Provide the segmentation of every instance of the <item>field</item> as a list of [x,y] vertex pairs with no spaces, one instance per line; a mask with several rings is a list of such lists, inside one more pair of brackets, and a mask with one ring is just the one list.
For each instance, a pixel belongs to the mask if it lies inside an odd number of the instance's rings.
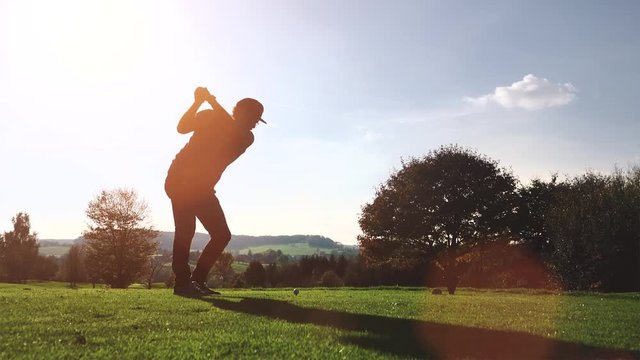
[[[353,254],[358,252],[349,247],[341,248],[319,248],[310,246],[308,243],[293,243],[291,244],[270,244],[257,246],[253,246],[237,250],[238,254],[247,254],[249,250],[254,254],[262,253],[268,250],[280,250],[283,254],[291,256],[300,256],[317,254],[319,251],[330,254],[334,251],[338,254],[344,253],[347,254]],[[52,245],[48,245],[39,247],[39,254],[45,256],[53,255],[54,256],[62,256],[68,253],[70,245],[62,245],[58,246]]]
[[57,257],[65,255],[69,252],[70,246],[71,245],[63,245],[61,246],[48,246],[40,247],[38,253],[39,251],[39,255],[46,256],[57,256]]
[[[276,251],[281,250],[283,254],[294,256],[312,255],[318,253],[318,250],[322,251],[326,253],[331,253],[331,251],[336,251],[340,253],[340,249],[319,248],[313,247],[306,243],[294,243],[292,244],[274,244],[250,247],[237,251],[241,254],[247,254],[249,250],[254,254],[262,253],[270,249]],[[68,244],[63,246],[44,246],[39,248],[39,254],[45,256],[53,255],[54,256],[61,256],[68,253],[70,247]]]
[[342,249],[322,248],[311,247],[308,243],[294,243],[292,244],[275,244],[256,246],[249,247],[238,251],[239,254],[247,254],[249,250],[254,254],[261,253],[266,251],[270,249],[275,251],[280,250],[284,254],[292,256],[296,256],[311,255],[318,253],[318,250],[326,253],[330,253],[333,251],[340,253]]
[[31,284],[24,285],[0,284],[0,330],[0,358],[195,358],[206,359],[227,357],[240,358],[412,358],[640,358],[640,294],[562,294],[524,290],[498,291],[461,290],[455,295],[434,295],[424,289],[402,288],[360,289],[302,289],[298,297],[292,294],[291,289],[257,290],[223,290],[223,296],[192,299],[173,296],[169,289],[70,289],[61,284]]
[[247,269],[249,264],[246,262],[233,261],[233,262],[231,265],[232,269],[237,273],[243,273]]

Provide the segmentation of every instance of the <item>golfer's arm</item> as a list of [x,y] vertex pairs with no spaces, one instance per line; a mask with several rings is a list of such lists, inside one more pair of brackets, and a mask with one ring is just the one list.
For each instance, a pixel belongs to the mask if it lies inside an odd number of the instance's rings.
[[219,104],[215,98],[216,97],[211,97],[207,99],[207,101],[211,106],[215,112],[223,115],[228,121],[232,121],[233,119],[225,109]]
[[177,131],[182,134],[186,134],[191,132],[195,130],[196,124],[196,117],[197,111],[203,102],[195,101],[191,106],[184,114],[180,120],[177,127]]

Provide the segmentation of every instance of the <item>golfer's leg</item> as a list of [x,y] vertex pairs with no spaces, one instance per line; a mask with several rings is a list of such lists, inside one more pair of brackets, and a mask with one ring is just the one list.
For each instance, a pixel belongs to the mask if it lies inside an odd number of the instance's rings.
[[175,275],[175,279],[176,287],[188,285],[190,281],[191,272],[189,264],[189,255],[192,239],[195,233],[196,223],[195,213],[192,207],[186,202],[172,200],[173,213],[175,225],[175,232],[173,246],[173,253],[172,268]]
[[213,194],[197,208],[196,215],[210,235],[211,238],[202,253],[192,275],[192,279],[198,281],[205,281],[210,270],[229,242],[231,238],[231,234],[226,221],[224,213],[216,196]]

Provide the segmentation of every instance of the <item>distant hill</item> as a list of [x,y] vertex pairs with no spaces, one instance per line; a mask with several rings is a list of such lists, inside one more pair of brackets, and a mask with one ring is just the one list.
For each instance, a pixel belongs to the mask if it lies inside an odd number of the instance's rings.
[[[226,249],[228,251],[240,253],[245,253],[249,250],[256,253],[268,250],[266,249],[281,250],[284,254],[296,256],[294,255],[317,253],[316,249],[328,254],[333,252],[337,253],[356,254],[358,250],[357,246],[346,245],[336,242],[329,238],[318,235],[296,235],[262,236],[232,235],[232,239]],[[74,243],[82,241],[82,237],[74,240],[68,239],[43,239],[39,241],[40,245],[40,254],[47,255],[54,255],[58,256],[65,252],[60,250],[63,247],[69,247]],[[173,242],[174,233],[170,232],[162,231],[157,238],[160,248],[171,251]],[[209,240],[209,235],[202,233],[196,233],[191,244],[191,249],[202,251]]]
[[[290,235],[266,236],[232,235],[232,239],[226,249],[227,251],[238,252],[244,252],[251,248],[258,248],[266,250],[271,245],[273,250],[282,249],[286,255],[286,245],[292,245],[296,244],[315,249],[320,249],[328,254],[333,250],[340,252],[348,250],[357,253],[357,246],[344,245],[324,236],[316,235]],[[191,250],[202,250],[209,240],[209,235],[202,233],[196,233],[191,245]],[[172,247],[174,232],[162,232],[158,238],[161,248],[171,250]]]
[[75,240],[63,239],[42,239],[38,241],[40,247],[59,246],[71,246],[77,239]]

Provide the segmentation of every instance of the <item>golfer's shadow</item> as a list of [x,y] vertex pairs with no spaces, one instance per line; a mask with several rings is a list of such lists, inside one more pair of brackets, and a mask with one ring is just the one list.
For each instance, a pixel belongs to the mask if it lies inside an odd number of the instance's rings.
[[525,333],[502,331],[442,324],[418,320],[349,313],[345,312],[301,307],[284,301],[250,298],[242,298],[239,302],[216,298],[204,300],[221,309],[238,312],[296,323],[311,324],[352,331],[343,336],[340,340],[365,348],[373,349],[380,352],[405,357],[495,359],[582,359],[591,358],[640,359],[640,353],[594,347],[552,339]]

